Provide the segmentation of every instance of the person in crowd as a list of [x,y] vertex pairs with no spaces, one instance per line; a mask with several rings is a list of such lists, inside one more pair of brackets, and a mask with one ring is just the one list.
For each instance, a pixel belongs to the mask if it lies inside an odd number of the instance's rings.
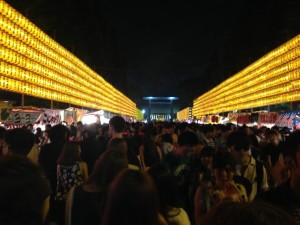
[[96,124],[89,124],[88,126],[87,124],[83,132],[83,136],[82,140],[78,142],[80,144],[81,150],[81,159],[88,164],[88,171],[90,171],[91,172],[95,163],[95,162],[99,157],[105,150],[105,148],[97,139],[98,125]]
[[243,132],[236,131],[230,134],[229,141],[231,149],[231,152],[236,160],[237,164],[235,171],[236,175],[240,175],[246,178],[251,182],[252,186],[252,191],[249,200],[252,201],[255,197],[257,193],[262,192],[267,190],[269,186],[268,185],[267,173],[263,163],[255,159],[252,155],[249,136]]
[[75,140],[77,141],[81,141],[83,140],[84,132],[84,127],[82,121],[78,121],[76,124],[76,135]]
[[262,129],[255,129],[253,135],[251,137],[252,145],[256,147],[257,148],[259,148],[261,146],[261,142],[264,142],[265,141],[264,130]]
[[174,225],[183,224],[187,225],[191,224],[188,216],[184,209],[180,207],[175,181],[170,169],[161,164],[153,164],[147,172],[153,179],[158,191],[160,203],[160,211],[167,221],[169,225]]
[[196,224],[200,224],[200,222],[205,214],[208,213],[211,208],[223,201],[236,201],[234,202],[248,201],[248,199],[245,187],[236,184],[234,180],[234,176],[235,166],[236,165],[234,157],[228,152],[220,152],[215,154],[213,158],[212,169],[212,179],[204,181],[198,186],[195,196],[194,200],[195,210],[195,218]]
[[105,207],[105,203],[109,185],[113,180],[118,173],[124,169],[128,168],[127,154],[123,150],[119,149],[114,149],[110,148],[104,152],[96,162],[92,172],[86,181],[82,185],[78,186],[72,188],[69,193],[67,198],[66,217],[66,225],[99,225],[101,221]]
[[227,139],[229,135],[231,132],[230,128],[224,125],[223,124],[220,128],[220,132],[219,136],[214,139],[214,143],[215,141],[217,151],[228,151]]
[[4,135],[3,149],[3,155],[18,155],[27,156],[31,150],[34,144],[34,135],[28,129],[18,128],[13,128],[15,129],[7,130]]
[[5,127],[0,126],[0,158],[3,154],[4,140],[6,129]]
[[191,180],[191,173],[190,169],[191,163],[191,159],[192,155],[196,152],[199,142],[197,135],[193,132],[189,131],[184,131],[179,135],[178,139],[178,143],[174,150],[165,155],[161,161],[161,163],[170,169],[172,173],[175,178],[175,181],[179,196],[181,205],[182,207],[188,214],[190,217],[191,213],[189,198],[189,191]]
[[175,145],[176,146],[178,142],[178,136],[175,131],[174,126],[172,126],[172,123],[168,130],[168,133],[171,134],[173,141],[173,145]]
[[201,223],[197,225],[250,225],[295,225],[297,224],[289,214],[273,205],[265,203],[259,202],[230,202],[226,201],[228,202],[223,202],[215,207],[206,215]]
[[161,136],[161,147],[160,147],[162,151],[162,154],[165,155],[170,152],[173,151],[174,147],[173,143],[173,139],[171,135],[172,134],[166,133]]
[[167,225],[167,222],[159,212],[159,200],[155,185],[150,176],[138,170],[125,170],[117,175],[110,187],[108,195],[107,202],[103,216],[102,225],[142,225]]
[[191,175],[190,196],[190,201],[193,205],[194,203],[194,198],[196,191],[200,184],[204,182],[211,181],[212,179],[212,161],[214,153],[214,149],[213,148],[208,146],[204,146],[201,151],[194,154],[193,155],[191,163]]
[[124,132],[126,127],[126,123],[123,117],[119,116],[115,116],[111,118],[109,122],[109,133],[110,141],[109,139],[108,144],[109,146],[109,142],[114,138],[123,138],[123,132]]
[[280,131],[279,127],[275,125],[274,126],[270,128],[272,129],[270,130],[275,131],[276,134],[278,139],[280,142],[285,140],[284,139],[284,138],[281,132]]
[[107,147],[107,149],[117,149],[118,151],[122,151],[124,155],[126,155],[128,162],[128,168],[137,170],[142,169],[141,164],[140,166],[139,161],[134,152],[133,153],[131,148],[130,150],[128,147],[127,141],[123,138],[114,138],[109,144]]
[[42,225],[47,224],[47,219],[49,208],[49,202],[51,191],[48,181],[46,180],[38,166],[32,162],[26,157],[19,154],[13,154],[0,157],[0,220],[0,224],[11,225],[15,224],[30,225]]
[[64,224],[64,218],[65,220],[64,214],[65,204],[69,190],[74,186],[79,186],[88,176],[88,168],[86,162],[81,161],[81,157],[80,156],[81,152],[80,145],[76,142],[66,142],[63,147],[62,151],[58,159],[57,164],[57,184],[55,196],[55,200],[57,219],[57,224]]
[[30,123],[26,125],[26,128],[32,133],[34,133],[34,129],[33,124],[30,124]]
[[214,140],[213,140],[215,136],[214,134],[214,130],[213,126],[209,125],[205,125],[203,128],[203,141],[206,146],[209,146],[215,149],[215,144]]
[[277,206],[281,208],[286,211],[295,218],[299,225],[300,223],[300,131],[296,131],[290,135],[286,140],[283,146],[283,155],[285,159],[286,165],[289,170],[290,174],[290,178],[282,184],[272,189],[257,196],[256,200],[262,200],[268,202]]
[[279,164],[284,164],[282,156],[281,158],[282,145],[281,147],[282,143],[279,138],[276,131],[272,130],[268,130],[265,135],[268,142],[265,146],[261,147],[260,153],[262,162],[263,162],[268,174],[268,182],[271,188],[277,185],[278,180],[273,177],[273,173],[276,169],[275,167]]
[[41,148],[38,161],[39,165],[42,169],[47,179],[49,180],[52,192],[52,194],[50,200],[50,209],[49,216],[51,222],[54,218],[55,220],[54,209],[54,200],[57,183],[57,161],[61,153],[63,147],[68,138],[69,132],[68,128],[63,125],[59,124],[52,126],[52,128],[48,131],[49,133],[50,143],[46,144],[43,146]]
[[109,126],[107,125],[101,125],[103,126],[98,126],[97,133],[97,134],[96,138],[100,146],[100,149],[105,149],[107,145],[109,138],[108,134]]
[[139,154],[141,162],[143,168],[146,169],[152,165],[159,162],[162,158],[162,153],[160,147],[156,144],[155,139],[152,133],[153,132],[153,128],[151,127],[149,127],[144,129],[144,134],[142,138],[142,143],[139,148]]
[[49,132],[50,143],[43,146],[42,147],[40,151],[39,158],[39,164],[43,170],[47,179],[50,181],[50,184],[53,192],[55,192],[56,188],[57,177],[56,174],[57,161],[61,153],[63,146],[67,140],[69,131],[68,128],[60,124],[56,124],[58,125],[53,126]]

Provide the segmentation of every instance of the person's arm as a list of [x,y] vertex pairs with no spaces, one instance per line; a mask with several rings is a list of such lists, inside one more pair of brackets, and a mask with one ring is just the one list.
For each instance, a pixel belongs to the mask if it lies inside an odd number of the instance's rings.
[[259,190],[259,189],[263,191],[264,191],[268,190],[269,186],[268,185],[268,179],[266,170],[264,166],[263,167],[263,174],[261,187],[257,187],[257,190]]
[[156,150],[159,157],[159,160],[163,159],[162,158],[162,152],[160,147],[158,146],[156,146]]
[[200,186],[199,185],[196,191],[194,199],[195,217],[195,223],[196,225],[200,225],[200,221],[202,213],[201,212],[200,200],[201,190]]
[[81,162],[79,163],[81,172],[84,180],[86,180],[88,176],[88,168],[86,163],[85,162]]
[[143,169],[147,168],[146,167],[144,160],[144,148],[142,144],[139,148],[139,153],[141,164]]
[[41,223],[42,225],[45,224],[46,220],[46,219],[48,215],[50,204],[50,196],[48,196],[47,198],[46,196],[46,200],[45,198],[42,204],[41,211]]

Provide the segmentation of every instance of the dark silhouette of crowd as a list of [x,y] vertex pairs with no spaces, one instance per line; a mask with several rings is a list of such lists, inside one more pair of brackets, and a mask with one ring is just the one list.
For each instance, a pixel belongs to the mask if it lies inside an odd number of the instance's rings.
[[171,225],[266,224],[300,224],[300,131],[293,132],[275,126],[271,128],[261,127],[236,126],[230,123],[225,125],[217,124],[178,123],[172,122],[128,123],[120,116],[113,116],[108,124],[84,124],[78,122],[69,126],[58,124],[53,126],[47,125],[44,131],[31,125],[8,130],[0,126],[0,225],[85,225]]

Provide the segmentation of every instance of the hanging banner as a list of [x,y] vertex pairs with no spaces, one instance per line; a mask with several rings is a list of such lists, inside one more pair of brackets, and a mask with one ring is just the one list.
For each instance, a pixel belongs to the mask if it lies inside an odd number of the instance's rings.
[[47,124],[51,124],[52,126],[57,124],[61,122],[60,110],[44,109],[42,110],[45,112],[40,113],[37,119],[35,120],[35,124],[43,125]]
[[258,123],[261,124],[275,124],[276,120],[277,120],[278,114],[277,112],[270,112],[266,113],[260,113],[258,119]]
[[240,124],[250,124],[251,122],[251,115],[249,114],[240,114],[237,119],[237,123]]
[[17,124],[34,124],[37,119],[41,113],[40,111],[33,111],[22,110],[18,111],[14,111],[10,112],[9,117],[7,121],[8,123]]
[[276,120],[275,125],[277,125],[279,127],[288,127],[288,128],[293,130],[296,129],[300,129],[300,111],[287,111],[289,112],[284,112],[279,115]]

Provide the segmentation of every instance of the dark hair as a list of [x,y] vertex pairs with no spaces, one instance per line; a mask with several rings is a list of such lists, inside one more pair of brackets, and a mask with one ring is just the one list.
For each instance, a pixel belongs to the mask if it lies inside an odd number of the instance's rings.
[[297,153],[300,149],[300,132],[299,130],[289,134],[291,135],[287,137],[286,141],[283,145],[282,148],[282,152],[284,156],[288,156],[294,159],[296,159],[296,155]]
[[[125,143],[127,147],[128,148],[126,140],[122,138],[115,138],[111,139],[111,140],[108,146],[106,147],[108,148],[112,148],[117,149],[121,148],[124,149],[125,145],[124,145]],[[127,152],[127,148],[126,150],[126,151],[123,152]]]
[[204,218],[201,225],[241,225],[239,224],[248,225],[296,225],[296,223],[293,219],[288,213],[273,205],[263,202],[256,202],[258,201],[250,202],[238,202],[224,201],[224,202],[211,209],[208,213]]
[[86,181],[85,184],[95,184],[98,188],[103,190],[107,189],[109,184],[110,184],[116,175],[122,170],[126,168],[128,168],[128,163],[126,155],[124,155],[124,153],[118,149],[112,149],[112,148],[105,151],[96,162],[94,166],[91,174]]
[[168,143],[173,144],[173,139],[171,134],[167,133],[165,135],[164,133],[161,137],[161,142],[164,142]]
[[205,157],[213,157],[213,156],[215,149],[212,147],[208,146],[204,146],[201,151],[200,154],[200,158]]
[[149,168],[147,172],[153,179],[157,188],[159,196],[160,202],[161,211],[163,215],[167,218],[169,208],[178,208],[180,207],[177,190],[175,181],[174,177],[169,168],[159,163],[153,165]]
[[203,128],[203,130],[202,130],[204,134],[205,134],[209,132],[213,132],[214,130],[214,128],[210,125],[204,125]]
[[49,137],[52,143],[62,142],[64,143],[67,139],[69,135],[70,132],[68,128],[65,126],[61,124],[59,124],[52,126],[49,133]]
[[213,157],[212,163],[212,167],[218,169],[228,169],[228,167],[233,171],[234,171],[236,163],[234,158],[231,153],[227,152],[217,152]]
[[69,141],[64,144],[64,145],[61,153],[58,159],[57,163],[63,165],[70,165],[70,166],[75,164],[76,162],[80,161],[80,146],[77,142],[73,142]]
[[249,150],[250,146],[250,139],[248,135],[243,132],[238,131],[234,131],[236,132],[233,132],[228,136],[227,143],[229,147],[234,145],[236,151],[241,151],[243,149],[245,151]]
[[85,129],[85,133],[87,133],[89,141],[90,140],[92,140],[96,138],[98,131],[98,125],[96,124],[90,124],[86,126]]
[[271,130],[266,130],[265,135],[268,139],[270,136],[277,136],[277,132],[274,130],[273,130],[269,129]]
[[231,130],[229,126],[222,125],[220,129],[222,133],[223,132],[226,132]]
[[181,146],[190,146],[188,147],[196,146],[199,142],[197,135],[193,132],[189,131],[185,131],[181,133],[178,138],[178,145]]
[[8,130],[5,132],[4,141],[9,148],[12,152],[13,154],[17,154],[25,156],[29,153],[34,144],[34,136],[32,132],[30,130],[21,128],[16,128],[14,129]]
[[114,116],[114,117],[110,119],[109,123],[114,129],[117,133],[120,133],[124,131],[126,126],[126,124],[124,118],[120,116]]
[[158,215],[159,209],[157,192],[153,181],[150,176],[140,171],[136,170],[125,170],[117,175],[110,188],[106,207],[103,219],[103,225],[142,225],[154,225],[158,224]]
[[50,187],[45,185],[48,184],[41,171],[31,160],[24,156],[12,155],[7,156],[2,156],[0,159],[0,212],[1,224],[25,224],[36,225],[40,224],[41,216],[41,209],[43,201],[48,196],[44,196],[46,191],[49,191],[50,195]]

